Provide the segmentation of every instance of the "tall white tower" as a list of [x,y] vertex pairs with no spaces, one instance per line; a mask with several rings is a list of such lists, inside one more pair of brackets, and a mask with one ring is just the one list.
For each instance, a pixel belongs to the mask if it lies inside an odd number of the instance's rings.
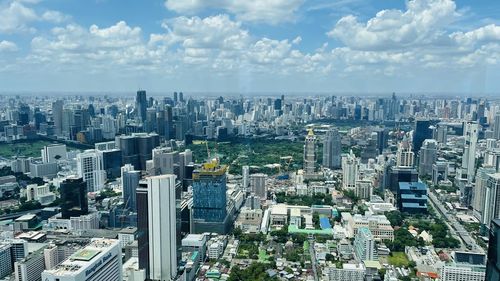
[[147,179],[148,185],[148,214],[149,236],[149,258],[150,278],[153,280],[174,280],[177,273],[177,248],[176,235],[177,231],[176,216],[176,198],[175,189],[176,175],[167,175],[155,176]]
[[305,139],[304,150],[304,167],[305,175],[312,175],[315,173],[316,157],[316,137],[312,129],[310,129]]
[[90,149],[78,154],[77,157],[77,168],[78,176],[83,178],[83,179],[87,184],[88,192],[93,192],[101,190],[104,186],[106,178],[106,173],[104,169],[103,158],[101,152],[93,149]]
[[355,189],[356,183],[357,178],[358,180],[358,168],[359,162],[351,149],[350,153],[342,157],[342,163],[343,183],[342,188],[345,189],[351,189],[351,190]]
[[478,139],[478,134],[479,126],[477,122],[468,121],[464,125],[464,134],[465,140],[462,158],[462,164],[460,178],[463,180],[467,180],[468,183],[472,183],[474,178],[475,172],[476,147]]

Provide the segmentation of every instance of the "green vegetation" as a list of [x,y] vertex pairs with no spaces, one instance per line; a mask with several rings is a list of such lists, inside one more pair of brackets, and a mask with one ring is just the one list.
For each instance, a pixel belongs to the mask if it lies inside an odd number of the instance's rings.
[[399,252],[403,252],[406,246],[414,247],[417,246],[424,246],[425,244],[423,240],[421,238],[417,239],[410,233],[406,227],[402,227],[394,231],[394,241],[386,240],[384,242],[388,248],[392,251]]
[[390,222],[392,227],[404,225],[403,224],[404,220],[406,217],[407,216],[399,211],[395,210],[393,211],[385,212],[385,215]]
[[318,205],[333,205],[332,196],[329,194],[315,194],[311,196],[287,195],[283,193],[276,193],[276,199],[277,203],[286,203],[290,205],[301,205],[305,206]]
[[252,263],[249,267],[243,270],[237,266],[234,266],[231,270],[230,277],[229,275],[228,281],[277,281],[279,277],[270,277],[268,273],[266,272],[268,269],[272,269],[271,265],[267,264],[259,263]]
[[[283,165],[282,170],[286,165],[285,161],[279,157],[292,156],[293,160],[290,165],[295,168],[302,167],[303,159],[303,141],[297,141],[295,142],[287,140],[261,139],[263,138],[253,139],[235,138],[228,142],[221,142],[217,143],[213,141],[208,141],[208,146],[212,155],[218,155],[222,164],[230,165],[230,172],[234,174],[241,174],[241,167],[245,165],[254,166],[260,166],[259,171],[270,174],[278,173],[278,169],[272,169],[263,167],[263,165],[277,163]],[[193,158],[196,163],[201,163],[207,160],[207,145],[203,142],[198,142],[185,147],[193,151]]]
[[[56,143],[60,143],[54,141],[35,139],[37,140],[23,140],[17,141],[10,143],[0,143],[0,156],[5,158],[9,158],[17,156],[34,157],[41,157],[41,150],[44,146]],[[69,147],[72,147],[78,149],[77,144],[65,144]]]
[[410,263],[405,253],[403,252],[391,252],[388,258],[388,263],[397,267],[408,267]]
[[259,247],[253,242],[241,242],[238,248],[237,258],[244,259],[258,259],[259,257]]

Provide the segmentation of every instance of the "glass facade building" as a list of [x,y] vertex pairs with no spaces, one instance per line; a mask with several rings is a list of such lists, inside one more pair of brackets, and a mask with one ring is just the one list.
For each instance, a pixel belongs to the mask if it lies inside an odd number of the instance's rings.
[[75,178],[73,179],[67,179],[60,184],[61,203],[62,217],[64,219],[68,219],[71,217],[75,217],[87,214],[88,212],[87,183],[81,178]]

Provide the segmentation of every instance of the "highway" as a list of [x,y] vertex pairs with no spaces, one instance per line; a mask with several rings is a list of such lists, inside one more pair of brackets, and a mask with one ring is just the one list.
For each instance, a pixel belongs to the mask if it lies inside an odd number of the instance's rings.
[[434,193],[430,192],[428,194],[431,202],[434,207],[438,212],[441,216],[445,218],[446,222],[450,228],[451,231],[454,236],[458,236],[465,245],[466,245],[467,249],[478,252],[485,252],[476,242],[474,238],[470,236],[469,232],[457,221],[455,217],[448,213],[448,212],[445,208],[443,203],[436,197]]
[[317,271],[317,262],[315,257],[314,244],[315,242],[312,240],[310,240],[310,245],[309,250],[311,258],[311,262],[312,268],[314,275],[314,280],[316,281],[320,280],[319,279]]

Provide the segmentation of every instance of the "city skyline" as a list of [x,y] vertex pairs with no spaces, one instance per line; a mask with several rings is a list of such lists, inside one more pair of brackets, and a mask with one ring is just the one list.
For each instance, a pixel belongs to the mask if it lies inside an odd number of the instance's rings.
[[243,3],[222,0],[210,5],[200,1],[153,1],[144,3],[109,1],[77,2],[0,0],[0,81],[2,93],[63,92],[127,92],[131,89],[143,88],[152,93],[183,91],[187,93],[234,93],[250,95],[257,93],[349,93],[361,95],[367,93],[445,93],[465,96],[469,94],[498,96],[500,29],[497,17],[500,5],[485,1],[418,0],[408,1],[316,1],[304,0]]

